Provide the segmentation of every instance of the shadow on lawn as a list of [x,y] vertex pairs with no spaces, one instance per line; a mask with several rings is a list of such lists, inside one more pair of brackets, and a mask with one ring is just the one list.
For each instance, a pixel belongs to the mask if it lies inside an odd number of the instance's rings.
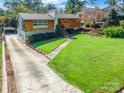
[[73,39],[77,39],[79,38],[73,37],[70,38]]
[[36,42],[31,44],[32,46],[37,47],[40,45],[40,46],[46,44],[57,41],[58,40],[65,38],[63,37],[59,37],[61,38],[57,38],[45,40]]

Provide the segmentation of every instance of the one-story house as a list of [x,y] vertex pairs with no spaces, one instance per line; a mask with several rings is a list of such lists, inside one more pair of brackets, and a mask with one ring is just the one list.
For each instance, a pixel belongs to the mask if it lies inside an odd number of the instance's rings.
[[73,14],[69,14],[61,13],[63,14],[57,13],[57,11],[52,12],[54,11],[50,12],[47,14],[37,14],[25,13],[21,13],[19,14],[17,19],[18,21],[17,28],[18,32],[18,36],[21,40],[25,41],[29,35],[30,36],[34,34],[43,33],[45,33],[54,32],[56,28],[57,23],[58,24],[60,25],[64,25],[65,28],[76,28],[78,27],[79,29],[80,25],[80,17],[77,15]]

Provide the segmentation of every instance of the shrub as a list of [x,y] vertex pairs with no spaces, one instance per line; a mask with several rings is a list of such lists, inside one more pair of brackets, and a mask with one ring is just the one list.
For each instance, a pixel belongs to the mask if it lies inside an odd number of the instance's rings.
[[101,26],[101,24],[99,23],[95,23],[95,28],[100,28]]
[[121,23],[120,24],[123,29],[124,27],[124,20],[119,22]]
[[92,23],[85,23],[85,27],[91,27]]
[[96,31],[97,35],[105,35],[103,31],[101,30],[100,29],[97,33]]
[[70,34],[73,34],[75,32],[74,28],[69,28],[65,30]]
[[100,23],[97,23],[96,26],[98,28],[102,28],[100,27],[104,24]]
[[49,38],[48,34],[46,33],[45,33],[41,35],[43,40],[45,40]]
[[60,34],[59,29],[60,31],[60,26],[58,25],[56,25],[55,33],[58,35]]
[[45,33],[35,34],[31,36],[28,36],[27,40],[29,43],[33,43],[34,42],[48,39],[57,37],[56,33],[52,32],[50,33]]
[[26,41],[30,43],[33,43],[35,41],[33,37],[32,36],[28,36]]
[[122,27],[109,27],[105,28],[103,32],[105,32],[103,33],[109,37],[113,37],[117,38],[120,37],[124,37],[124,31]]
[[51,33],[47,33],[48,37],[49,38],[53,38],[57,37],[57,34],[53,32],[49,32]]
[[81,26],[84,26],[84,23],[81,23]]

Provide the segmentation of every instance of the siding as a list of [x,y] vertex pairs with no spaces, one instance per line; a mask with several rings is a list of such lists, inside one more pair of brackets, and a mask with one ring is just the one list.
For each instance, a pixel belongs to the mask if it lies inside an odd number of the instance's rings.
[[25,20],[24,24],[26,24],[24,26],[26,27],[24,27],[26,32],[28,32],[41,31],[41,32],[44,31],[42,32],[46,31],[46,32],[51,30],[52,32],[54,28],[54,21],[52,20],[48,20],[48,28],[33,28],[33,20]]
[[[59,24],[63,25],[67,28],[80,27],[80,19],[59,19]],[[67,23],[64,22],[67,20]]]

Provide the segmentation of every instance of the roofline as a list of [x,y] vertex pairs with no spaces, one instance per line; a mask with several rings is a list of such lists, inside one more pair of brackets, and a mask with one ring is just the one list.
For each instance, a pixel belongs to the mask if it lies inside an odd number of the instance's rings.
[[[21,13],[19,13],[18,16],[21,16],[23,20],[55,20],[53,19],[26,19],[22,17]],[[29,14],[33,14],[35,13],[31,13]],[[51,17],[51,16],[50,15],[50,17]],[[52,18],[53,18],[53,17],[52,16]]]
[[[54,17],[48,14],[48,16],[50,16],[51,17],[51,19],[26,19],[22,17],[21,13],[19,13],[17,19],[20,15],[23,20],[55,20],[55,18]],[[73,16],[72,18],[66,18],[66,17],[65,18],[62,18],[62,17],[58,17],[58,19],[80,19],[80,17],[76,17],[74,18]],[[29,14],[35,14],[35,13],[29,13]],[[23,13],[22,13],[23,14]],[[52,19],[53,18],[53,19]]]
[[23,17],[23,20],[28,20],[26,21],[31,20],[55,20],[53,19],[24,19]]
[[80,17],[78,18],[57,18],[60,19],[80,19]]

